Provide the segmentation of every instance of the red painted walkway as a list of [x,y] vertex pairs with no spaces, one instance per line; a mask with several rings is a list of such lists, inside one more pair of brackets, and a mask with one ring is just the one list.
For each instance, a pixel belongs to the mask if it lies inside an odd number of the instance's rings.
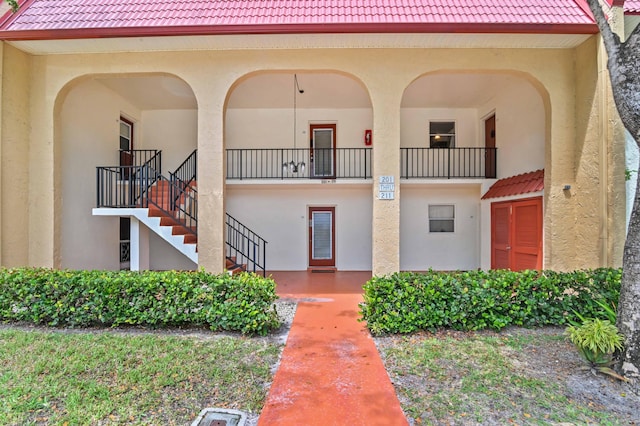
[[394,390],[371,337],[364,324],[358,321],[358,303],[362,301],[362,286],[371,275],[367,272],[310,273],[304,272],[272,272],[280,297],[292,297],[299,300],[297,311],[283,352],[281,361],[259,420],[258,426],[285,425],[381,425],[388,426],[408,424],[405,418]]

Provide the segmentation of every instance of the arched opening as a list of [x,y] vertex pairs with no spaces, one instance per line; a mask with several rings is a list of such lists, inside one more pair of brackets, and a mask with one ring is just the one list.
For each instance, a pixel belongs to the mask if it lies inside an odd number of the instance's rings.
[[[490,268],[491,234],[491,216],[490,201],[480,201],[483,195],[496,180],[544,169],[550,132],[548,98],[541,86],[522,73],[501,72],[477,72],[442,71],[420,76],[406,88],[402,101],[401,120],[401,176],[402,180],[400,261],[402,270],[423,270],[431,268],[439,270]],[[517,193],[509,195],[520,197],[524,195]]]
[[[153,74],[98,75],[84,76],[68,83],[59,93],[55,111],[56,159],[56,183],[62,200],[57,211],[59,215],[58,225],[60,264],[62,268],[103,269],[127,268],[126,226],[119,216],[93,216],[91,210],[96,207],[96,168],[102,166],[120,166],[131,161],[132,156],[149,156],[153,152],[160,152],[159,173],[175,170],[197,147],[197,101],[188,83],[173,75],[157,73]],[[149,233],[145,245],[148,249],[149,269],[194,269],[196,265],[179,253],[153,233]],[[123,179],[119,179],[110,187],[124,186]],[[133,182],[133,176],[126,177]]]
[[318,268],[333,268],[343,270],[371,270],[371,208],[371,148],[365,140],[366,131],[373,128],[373,112],[368,91],[356,77],[337,71],[260,71],[243,76],[229,90],[225,112],[226,183],[225,202],[228,213],[268,241],[268,270],[302,270]]

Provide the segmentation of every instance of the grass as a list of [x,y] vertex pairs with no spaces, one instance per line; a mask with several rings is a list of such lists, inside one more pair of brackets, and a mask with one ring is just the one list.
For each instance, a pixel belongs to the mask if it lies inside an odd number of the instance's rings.
[[492,336],[470,333],[461,337],[423,334],[410,336],[393,337],[379,345],[388,371],[393,381],[405,412],[418,424],[502,424],[506,423],[523,424],[546,424],[556,422],[565,422],[577,424],[619,424],[615,416],[571,399],[561,380],[536,373],[536,366],[528,366],[517,360],[532,350],[531,359],[535,359],[544,348],[566,344],[563,337],[555,335],[526,335]]
[[265,384],[271,380],[270,368],[277,360],[281,347],[263,340],[240,337],[225,337],[206,339],[189,336],[170,336],[155,334],[73,333],[38,331],[0,330],[0,425],[61,425],[112,424],[155,425],[189,424],[203,408],[212,406],[258,412],[261,408],[267,393]]
[[[266,384],[271,381],[271,367],[276,362],[282,347],[267,340],[235,336],[218,337],[153,333],[122,334],[105,331],[74,333],[58,331],[27,331],[16,329],[0,329],[0,425],[165,425],[189,425],[203,407],[231,408],[256,413],[261,410],[267,391]],[[555,362],[571,349],[561,334],[506,334],[443,332],[436,335],[420,334],[379,339],[378,345],[405,412],[417,424],[620,424],[622,420],[598,406],[572,399],[565,383],[552,375],[557,368],[546,368],[544,363]]]

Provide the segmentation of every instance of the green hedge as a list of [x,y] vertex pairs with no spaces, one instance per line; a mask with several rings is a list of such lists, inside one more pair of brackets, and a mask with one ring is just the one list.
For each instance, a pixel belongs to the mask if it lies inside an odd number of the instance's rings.
[[272,279],[246,273],[232,276],[226,274],[214,275],[202,271],[194,272],[177,272],[83,271],[18,268],[14,269],[0,269],[0,322],[27,322],[57,326],[111,326],[130,325],[158,327],[162,326],[205,325],[214,330],[238,331],[247,334],[265,334],[280,325],[273,303],[276,299],[275,284]]
[[476,330],[488,328],[499,330],[510,325],[526,326],[563,325],[576,319],[576,311],[585,317],[603,317],[602,308],[594,301],[617,302],[620,290],[621,270],[603,268],[563,273],[548,271],[531,271],[515,272],[504,270],[480,271],[446,273],[430,271],[426,273],[398,273],[383,277],[374,277],[364,285],[364,303],[359,304],[363,319],[374,334],[393,333],[408,333],[420,330],[435,330],[443,327],[464,330]]

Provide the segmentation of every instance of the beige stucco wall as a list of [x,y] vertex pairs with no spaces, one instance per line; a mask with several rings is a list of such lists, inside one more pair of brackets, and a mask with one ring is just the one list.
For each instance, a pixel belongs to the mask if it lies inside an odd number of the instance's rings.
[[492,114],[496,115],[496,145],[498,149],[497,164],[497,177],[502,178],[545,168],[546,134],[547,126],[543,99],[540,93],[528,80],[515,76],[510,76],[505,82],[505,86],[490,100],[478,108],[478,139],[484,146],[484,119]]
[[91,209],[95,207],[96,189],[96,166],[118,165],[119,121],[120,115],[125,113],[133,120],[139,119],[140,111],[113,92],[96,82],[90,80],[80,82],[69,91],[61,108],[60,119],[60,155],[62,204],[60,237],[61,260],[60,267],[72,269],[119,269],[119,217],[91,216]]
[[[0,215],[1,220],[0,233],[2,240],[0,248],[1,262],[2,266],[17,266],[29,264],[29,184],[30,118],[29,101],[32,63],[32,58],[8,45],[3,43],[2,56],[2,101],[1,106],[2,122],[0,128],[2,139],[0,159],[1,186]],[[42,215],[51,217],[50,212]]]
[[[578,233],[576,227],[576,208],[600,203],[603,189],[587,165],[597,159],[599,138],[589,136],[575,143],[582,127],[592,125],[594,118],[576,106],[576,98],[593,91],[591,79],[583,77],[576,60],[589,62],[594,53],[557,49],[394,49],[310,49],[306,50],[171,52],[43,56],[30,58],[15,52],[8,54],[5,46],[4,69],[27,69],[32,62],[32,73],[11,73],[15,77],[4,76],[3,90],[30,93],[29,104],[23,99],[18,102],[26,111],[31,123],[35,123],[28,138],[25,127],[12,121],[3,95],[3,147],[16,138],[29,141],[28,148],[20,147],[17,159],[28,155],[28,224],[7,210],[3,197],[3,225],[14,220],[23,237],[15,249],[28,255],[15,260],[35,265],[59,266],[60,201],[57,184],[62,168],[58,152],[60,137],[54,126],[58,119],[59,105],[65,98],[60,93],[67,83],[80,76],[97,73],[115,74],[165,72],[177,75],[191,85],[198,103],[197,127],[199,158],[199,217],[208,219],[199,224],[199,264],[215,273],[222,270],[224,253],[224,107],[229,89],[240,77],[259,70],[339,70],[361,81],[370,95],[373,114],[374,152],[374,182],[381,176],[393,176],[399,183],[400,109],[403,91],[415,79],[424,74],[442,69],[481,72],[506,72],[528,80],[540,94],[545,113],[545,166],[547,170],[545,185],[545,266],[558,269],[598,266],[605,262],[600,237],[591,233]],[[395,200],[377,200],[377,187],[374,183],[372,198],[372,269],[375,274],[392,272],[400,268],[400,188],[396,184]],[[563,184],[575,182],[581,193],[567,197],[561,188]],[[588,247],[589,254],[584,257],[575,257],[575,246]],[[15,185],[7,182],[3,166],[3,187]],[[6,232],[3,226],[3,264]],[[591,226],[596,218],[584,221]]]
[[[445,184],[437,185],[403,184],[401,204],[401,270],[426,270],[430,268],[436,270],[472,270],[480,267],[480,254],[479,250],[480,236],[480,185],[476,184],[467,185]],[[454,233],[429,233],[429,205],[443,205],[454,205]]]
[[335,253],[336,267],[341,270],[371,270],[372,255],[371,218],[371,183],[330,183],[326,184],[316,181],[311,183],[303,183],[299,182],[288,185],[269,184],[265,183],[249,185],[238,183],[228,185],[226,193],[227,212],[235,218],[249,227],[267,241],[267,265],[270,270],[304,270],[308,268],[309,238],[309,207],[335,207]]
[[139,149],[157,149],[162,151],[162,167],[163,173],[176,170],[180,165],[197,147],[197,110],[168,110],[143,110],[138,128],[139,132],[138,142],[134,148]]
[[575,184],[571,191],[564,191],[562,195],[567,199],[575,198],[578,207],[575,211],[576,259],[577,263],[621,266],[625,232],[625,173],[624,132],[612,99],[609,77],[606,68],[606,53],[595,37],[576,49],[576,76],[577,88],[576,119],[577,129],[575,151],[576,164],[575,175]]
[[401,111],[401,147],[429,147],[429,141],[428,134],[429,132],[429,121],[454,121],[456,124],[456,134],[455,147],[472,147],[479,146],[485,142],[477,137],[478,118],[476,108],[403,108]]
[[[283,109],[279,108],[245,109],[227,109],[225,121],[225,138],[226,148],[294,148],[292,128],[293,116],[291,108]],[[372,115],[370,109],[360,108],[346,108],[342,109],[328,108],[297,108],[296,144],[297,148],[307,148],[309,144],[309,124],[336,124],[336,143],[339,148],[363,148],[362,140],[364,129],[370,128],[372,124]]]

